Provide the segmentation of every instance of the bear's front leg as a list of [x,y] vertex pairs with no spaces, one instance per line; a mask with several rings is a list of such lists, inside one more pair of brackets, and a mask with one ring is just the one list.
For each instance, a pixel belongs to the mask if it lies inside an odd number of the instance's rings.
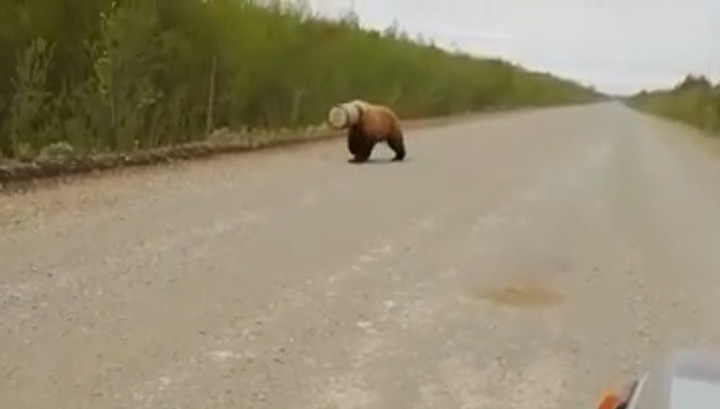
[[375,142],[367,140],[362,140],[359,144],[357,152],[354,154],[354,158],[353,162],[358,163],[362,163],[367,162],[371,154],[375,144]]
[[347,147],[349,151],[352,155],[356,155],[362,148],[362,143],[367,137],[363,131],[357,126],[353,126],[348,129],[347,136]]

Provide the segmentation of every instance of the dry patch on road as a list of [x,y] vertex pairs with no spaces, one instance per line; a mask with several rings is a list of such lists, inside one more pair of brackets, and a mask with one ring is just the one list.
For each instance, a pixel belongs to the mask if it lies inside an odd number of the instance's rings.
[[485,300],[498,305],[519,308],[538,308],[555,306],[563,302],[564,298],[563,294],[555,290],[531,283],[518,283],[496,288],[479,288],[471,290],[470,294],[476,298]]
[[487,274],[463,280],[460,298],[462,302],[469,303],[487,302],[499,306],[514,308],[548,308],[557,306],[563,303],[567,298],[562,286],[565,277],[572,273],[572,265],[560,258],[527,256],[508,260],[504,260]]

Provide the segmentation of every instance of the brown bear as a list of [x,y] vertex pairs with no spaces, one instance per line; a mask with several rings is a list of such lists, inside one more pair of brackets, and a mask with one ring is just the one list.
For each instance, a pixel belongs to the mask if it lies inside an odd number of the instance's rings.
[[353,156],[353,161],[359,163],[366,162],[369,158],[376,143],[381,142],[386,142],[395,154],[393,161],[402,161],[406,155],[404,137],[400,122],[394,111],[385,105],[375,104],[360,100],[353,101],[333,106],[328,115],[328,124],[335,129],[347,129],[347,148]]

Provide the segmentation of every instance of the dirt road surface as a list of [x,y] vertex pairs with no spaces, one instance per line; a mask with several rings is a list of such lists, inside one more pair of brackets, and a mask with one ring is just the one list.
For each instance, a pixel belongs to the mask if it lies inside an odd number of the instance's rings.
[[11,409],[209,408],[336,409],[485,409],[592,408],[607,385],[622,381],[672,346],[716,345],[720,340],[720,153],[716,144],[680,126],[641,115],[613,103],[510,114],[408,132],[408,162],[389,163],[392,153],[384,146],[378,147],[374,164],[349,165],[342,140],[81,180],[64,186],[0,199],[0,407]]

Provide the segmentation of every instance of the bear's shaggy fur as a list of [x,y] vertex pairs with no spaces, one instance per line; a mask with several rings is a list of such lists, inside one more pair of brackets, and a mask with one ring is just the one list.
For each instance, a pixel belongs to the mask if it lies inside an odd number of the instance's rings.
[[341,104],[332,108],[328,116],[328,121],[331,126],[337,129],[347,129],[347,147],[354,158],[354,162],[362,163],[368,160],[375,145],[380,142],[386,142],[395,154],[393,161],[402,161],[406,155],[406,151],[403,133],[399,119],[392,109],[380,104],[375,104],[360,100],[355,100],[350,102]]

